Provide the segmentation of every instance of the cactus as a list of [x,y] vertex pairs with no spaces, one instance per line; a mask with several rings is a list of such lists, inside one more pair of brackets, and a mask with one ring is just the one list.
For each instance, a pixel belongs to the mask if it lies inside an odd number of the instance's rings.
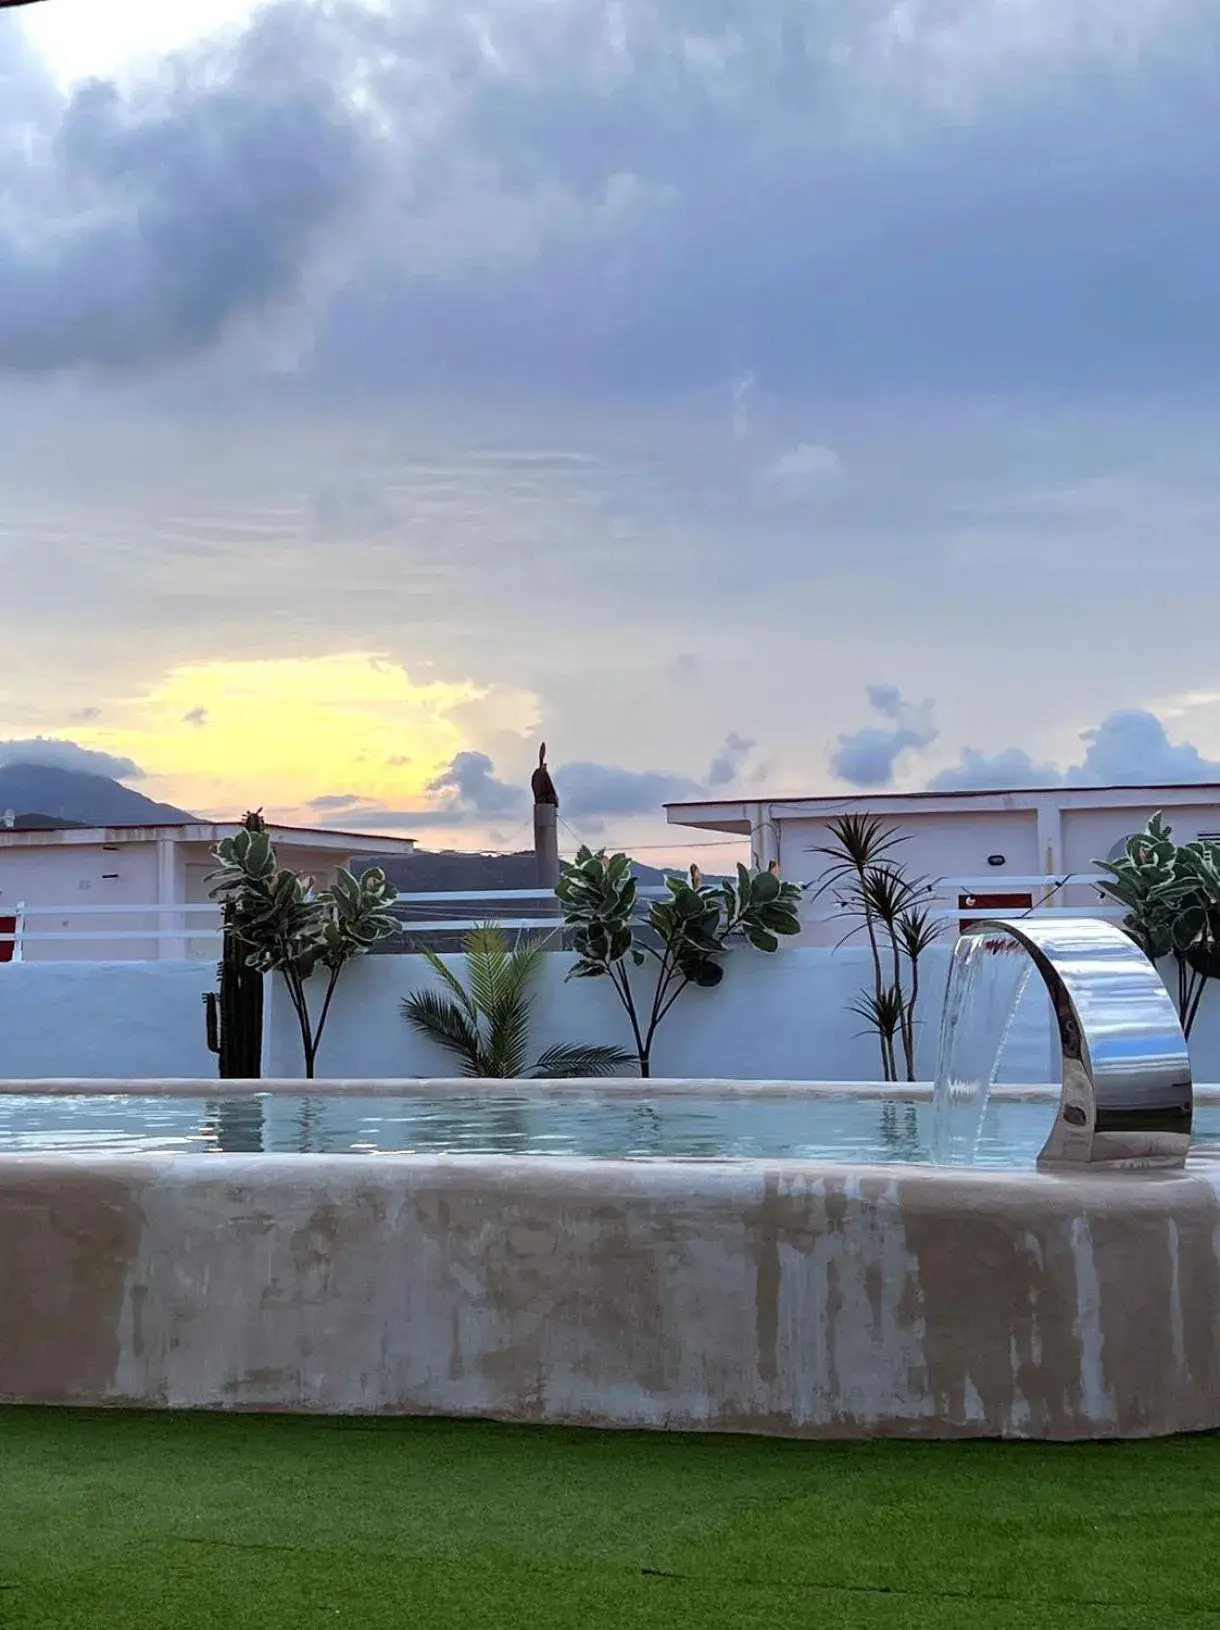
[[[225,923],[240,951],[234,950],[243,971],[282,973],[300,1030],[306,1078],[315,1077],[317,1052],[343,966],[398,932],[399,925],[391,910],[397,893],[379,869],[371,869],[358,878],[340,867],[329,887],[318,890],[311,879],[278,866],[272,843],[259,811],[248,815],[235,835],[223,838],[212,851],[220,869],[209,875],[210,894],[225,907]],[[317,1017],[310,1012],[307,982],[319,968],[327,974]],[[217,1044],[223,1049],[225,1042],[225,1003],[221,995]]]
[[234,906],[224,906],[222,959],[218,968],[219,992],[209,992],[204,996],[208,1047],[218,1058],[218,1071],[220,1079],[256,1079],[262,1075],[263,976],[261,971],[248,965],[246,951],[233,930]]

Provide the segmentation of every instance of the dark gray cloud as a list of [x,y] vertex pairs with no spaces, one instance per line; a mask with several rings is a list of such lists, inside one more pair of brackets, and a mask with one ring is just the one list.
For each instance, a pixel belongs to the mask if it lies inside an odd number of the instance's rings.
[[131,759],[80,746],[71,740],[56,738],[33,737],[0,741],[0,765],[31,764],[107,777],[123,781],[143,778],[144,772]]
[[[1208,333],[1220,231],[1206,206],[1219,162],[1196,133],[1214,123],[1220,90],[1209,69],[1220,21],[1201,0],[1153,9],[1130,0],[1114,28],[1097,27],[1086,6],[1023,6],[1019,28],[1010,6],[835,5],[796,0],[765,7],[725,0],[710,13],[673,0],[611,19],[604,5],[568,0],[545,9],[508,3],[484,21],[490,46],[480,60],[457,6],[443,20],[428,6],[385,24],[394,45],[377,81],[387,106],[426,61],[437,84],[447,86],[445,135],[412,198],[413,266],[377,310],[357,302],[338,310],[329,341],[335,366],[409,368],[416,378],[487,372],[645,389],[724,377],[734,352],[746,360],[738,378],[803,392],[809,381],[1099,384],[1133,379],[1213,378],[1220,363],[1220,336]],[[808,480],[819,444],[780,468]],[[739,399],[740,435],[751,426]]]
[[505,818],[527,818],[531,804],[526,788],[497,779],[492,758],[479,751],[460,751],[445,769],[425,787],[425,795],[434,802],[416,809],[395,810],[346,794],[324,795],[313,800],[310,806],[322,818],[323,824],[343,830],[397,830],[409,833],[413,830],[486,828],[489,822]]
[[[468,750],[458,754],[442,774],[429,783],[424,791],[434,802],[415,810],[390,810],[347,795],[327,795],[313,800],[310,807],[328,819],[326,823],[344,828],[447,829],[486,827],[489,821],[528,817],[531,797],[523,787],[499,779],[489,755]],[[741,736],[730,734],[711,768],[723,779],[705,782],[677,773],[653,770],[638,771],[587,761],[570,762],[553,771],[562,813],[592,834],[609,818],[659,817],[665,802],[707,796],[712,785],[722,788],[735,779],[754,744]]]
[[743,770],[746,761],[757,744],[754,740],[731,731],[712,761],[706,780],[709,788],[723,790],[735,782]]
[[[805,392],[808,383],[1108,384],[1215,379],[1220,366],[1215,276],[1220,230],[1211,207],[1220,159],[1198,136],[1220,113],[1220,16],[1207,0],[1119,1],[1043,0],[1019,8],[993,0],[966,7],[802,0],[661,1],[645,8],[608,7],[603,0],[512,0],[477,13],[462,0],[332,7],[277,0],[231,45],[196,50],[130,94],[103,83],[81,88],[54,129],[44,93],[0,156],[9,199],[0,274],[0,363],[19,368],[145,363],[211,347],[242,314],[263,314],[315,283],[335,293],[314,354],[323,375],[353,383],[475,379],[645,389],[738,378],[734,424],[748,438],[747,388]],[[837,453],[810,439],[774,455],[772,476],[803,491],[837,468]]]
[[208,709],[202,705],[198,705],[187,711],[183,716],[183,722],[196,729],[204,727],[208,723],[209,717]]
[[697,798],[707,791],[699,782],[679,774],[659,771],[637,771],[591,762],[578,761],[563,766],[554,773],[562,812],[575,820],[598,821],[607,817],[657,816],[666,802]]
[[458,752],[447,768],[424,788],[427,794],[444,800],[434,813],[438,818],[444,815],[466,819],[493,819],[525,813],[529,805],[529,796],[523,787],[498,780],[494,773],[494,764],[488,755],[475,751]]
[[886,723],[883,727],[867,726],[839,737],[830,759],[831,772],[839,779],[863,788],[883,788],[893,784],[896,765],[903,754],[929,747],[939,735],[932,701],[913,704],[905,700],[896,686],[873,684],[866,687],[870,704]]
[[302,4],[279,4],[258,15],[236,43],[186,53],[130,93],[96,79],[78,87],[54,124],[27,129],[23,144],[0,145],[0,180],[9,194],[0,234],[0,369],[44,371],[77,366],[131,367],[189,356],[217,344],[239,318],[268,312],[300,291],[327,227],[334,231],[368,178],[366,134],[331,78],[315,71],[321,12]]
[[1037,763],[1024,751],[1013,747],[991,755],[967,747],[957,765],[938,774],[930,784],[932,790],[997,790],[1044,786],[1125,786],[1220,783],[1220,762],[1208,760],[1189,742],[1171,742],[1162,720],[1146,710],[1131,709],[1112,712],[1098,726],[1082,733],[1085,750],[1082,760],[1064,771],[1048,763]]

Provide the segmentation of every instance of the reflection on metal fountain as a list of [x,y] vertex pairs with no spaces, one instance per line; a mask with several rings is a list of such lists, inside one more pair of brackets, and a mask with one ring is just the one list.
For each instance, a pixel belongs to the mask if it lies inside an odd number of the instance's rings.
[[976,941],[998,954],[1020,947],[1029,957],[1049,992],[1062,1058],[1062,1090],[1056,1121],[1038,1160],[1042,1167],[1181,1167],[1190,1143],[1193,1091],[1188,1050],[1176,1010],[1154,965],[1121,929],[1106,921],[1092,918],[1044,917],[988,920],[975,923],[957,944],[954,963],[977,952]]

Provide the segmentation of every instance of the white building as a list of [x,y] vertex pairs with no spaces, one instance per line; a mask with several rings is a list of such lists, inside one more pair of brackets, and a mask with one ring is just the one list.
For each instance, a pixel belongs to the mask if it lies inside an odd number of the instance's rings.
[[[853,812],[874,814],[907,836],[896,855],[909,873],[936,883],[937,904],[949,915],[1024,910],[1044,900],[1051,907],[1098,910],[1102,903],[1094,886],[1065,880],[1095,875],[1095,861],[1112,858],[1130,834],[1143,828],[1152,814],[1162,811],[1178,842],[1220,835],[1220,785],[1162,787],[1063,788],[975,792],[931,792],[739,801],[684,802],[666,806],[669,824],[750,838],[753,864],[762,868],[777,860],[783,877],[817,887],[831,862],[817,851],[829,842],[828,827],[834,817]],[[843,937],[844,920],[818,920],[834,914],[833,902],[826,896],[806,907],[803,943],[832,943]]]
[[[180,825],[26,830],[0,828],[0,960],[118,961],[218,957],[219,912],[207,893],[206,877],[217,868],[211,852],[218,841],[239,831],[238,824],[185,823]],[[412,853],[416,840],[268,825],[279,863],[325,884],[353,857],[396,857]]]

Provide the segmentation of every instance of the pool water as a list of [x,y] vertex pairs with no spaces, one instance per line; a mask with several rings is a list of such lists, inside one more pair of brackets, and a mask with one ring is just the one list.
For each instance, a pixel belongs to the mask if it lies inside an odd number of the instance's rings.
[[[932,1104],[842,1096],[685,1094],[645,1098],[575,1092],[540,1095],[499,1091],[441,1096],[308,1096],[268,1094],[227,1099],[104,1095],[0,1097],[0,1153],[133,1153],[480,1154],[724,1160],[786,1158],[861,1163],[932,1162]],[[974,1165],[993,1169],[1032,1167],[1044,1142],[1057,1106],[1049,1100],[992,1102],[984,1120]],[[1195,1147],[1220,1153],[1219,1106],[1195,1107]]]

